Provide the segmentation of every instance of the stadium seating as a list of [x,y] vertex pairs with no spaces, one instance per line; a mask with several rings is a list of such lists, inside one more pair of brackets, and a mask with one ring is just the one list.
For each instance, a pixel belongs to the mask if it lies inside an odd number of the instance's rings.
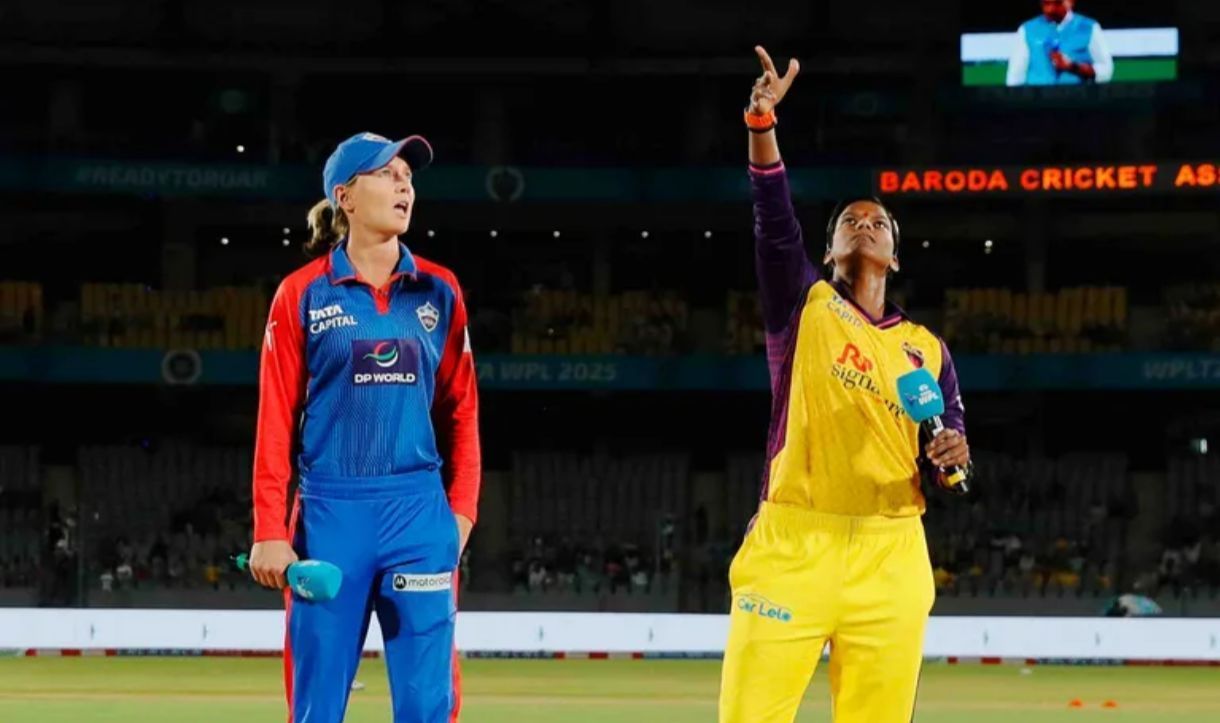
[[519,452],[514,454],[509,494],[510,534],[587,535],[591,529],[608,538],[649,540],[655,535],[662,516],[669,514],[681,514],[685,509],[690,463],[686,455],[675,453],[617,457],[565,453]]
[[1172,457],[1169,462],[1167,485],[1165,489],[1165,515],[1167,519],[1183,518],[1197,520],[1214,516],[1220,497],[1217,490],[1220,482],[1220,458],[1203,456]]
[[82,285],[80,295],[81,340],[90,345],[130,348],[180,348],[234,350],[257,348],[261,342],[269,301],[265,294],[257,287],[222,287],[201,291],[159,291],[137,284],[90,283]]
[[[999,611],[1021,610],[1019,600],[1052,609],[1055,599],[1090,611],[1098,598],[1135,585],[1171,599],[1183,596],[1214,598],[1220,591],[1220,542],[1217,538],[1219,461],[1199,456],[1171,460],[1162,508],[1150,511],[1165,529],[1159,552],[1145,545],[1129,550],[1134,510],[1126,457],[1120,454],[1081,454],[1025,459],[975,450],[979,483],[970,497],[958,498],[930,490],[925,521],[939,595],[955,610],[970,611],[973,603]],[[676,609],[678,590],[685,590],[685,609],[716,611],[724,604],[729,563],[757,506],[763,459],[758,452],[728,454],[721,488],[694,505],[690,457],[683,453],[624,454],[518,451],[503,475],[506,537],[476,551],[474,577],[481,581],[475,594],[504,605],[512,591],[530,598],[520,604],[532,609],[593,605],[601,609]],[[249,546],[251,448],[149,443],[129,446],[91,446],[78,449],[79,510],[87,529],[86,558],[90,588],[111,604],[124,604],[123,591],[225,591],[226,595],[254,589],[249,578],[227,568],[226,557]],[[47,527],[42,513],[38,449],[0,446],[0,587],[34,586]],[[1140,579],[1127,554],[1160,561]],[[639,598],[622,604],[604,599],[625,594]]]
[[1164,528],[1160,531],[1160,546],[1156,570],[1146,572],[1142,584],[1162,595],[1194,597],[1204,593],[1214,598],[1220,591],[1220,495],[1220,459],[1205,456],[1171,457],[1164,492]]
[[[688,353],[692,348],[717,349],[728,355],[762,355],[765,345],[756,290],[728,290],[723,308],[723,335],[712,338],[707,327],[697,340],[690,322],[692,311],[689,301],[674,291],[628,291],[604,296],[569,290],[540,288],[528,291],[514,308],[510,303],[472,308],[472,322],[486,351],[526,354],[659,356]],[[63,305],[45,301],[42,286],[34,282],[0,281],[0,338],[13,343],[31,343],[52,333],[70,343],[122,348],[186,348],[234,351],[256,349],[261,342],[269,301],[266,289],[256,286],[217,287],[205,291],[155,290],[141,284],[87,283],[80,287],[79,304]],[[1128,348],[1128,289],[1121,287],[1078,287],[1033,294],[998,288],[949,289],[945,293],[943,320],[934,325],[958,354],[1064,354],[1118,352]],[[1191,284],[1168,289],[1161,309],[1168,319],[1158,348],[1177,351],[1215,351],[1220,347],[1220,284]]]
[[1168,349],[1186,351],[1220,351],[1220,284],[1191,284],[1167,288],[1165,295],[1165,305],[1168,319],[1165,342]]
[[626,587],[648,587],[655,570],[668,570],[677,552],[676,522],[686,515],[689,478],[689,458],[677,453],[627,456],[585,455],[565,453],[515,452],[508,487],[509,537],[517,542],[510,564],[512,584],[534,592],[554,587],[564,590],[598,589],[604,584],[614,591],[621,581]]
[[[1051,459],[1018,459],[976,450],[975,459],[979,482],[970,497],[958,498],[929,490],[925,522],[941,595],[1034,596],[1065,593],[1099,595],[1114,588],[1123,564],[1130,512],[1125,503],[1131,496],[1125,458],[1120,455],[1083,454]],[[739,455],[729,459],[725,502],[729,517],[731,544],[756,509],[763,462],[760,455]]]
[[158,448],[153,446],[100,446],[80,448],[78,458],[81,487],[81,507],[91,527],[90,540],[96,545],[89,550],[97,583],[108,571],[124,581],[118,569],[126,565],[128,581],[136,583],[202,585],[212,563],[222,566],[228,555],[248,548],[249,541],[251,452],[250,448],[211,448],[169,443]]
[[730,290],[728,294],[725,316],[726,320],[725,353],[733,355],[745,355],[765,353],[765,342],[762,325],[759,298],[757,293]]
[[43,316],[44,312],[43,291],[41,284],[34,282],[12,281],[0,281],[0,343],[34,342],[38,340],[43,329]]
[[946,290],[945,316],[941,333],[957,353],[1041,354],[1080,353],[1119,351],[1126,346],[1128,305],[1126,288],[1117,287],[1080,287],[1061,290],[1057,292],[1032,294],[996,288]]
[[39,450],[33,447],[11,446],[0,446],[0,587],[26,587],[34,584],[43,544],[47,531],[42,514],[42,492],[39,474]]
[[686,332],[689,313],[687,302],[672,292],[630,291],[608,296],[602,296],[570,291],[539,289],[527,293],[523,306],[514,311],[511,350],[513,354],[627,354],[656,356],[676,353],[681,338]]
[[1126,459],[1122,455],[1078,454],[1054,459],[1018,459],[979,452],[975,458],[980,481],[973,496],[962,501],[939,494],[930,494],[927,527],[942,589],[951,594],[1102,594],[1118,584],[1116,577],[1123,568],[1131,495]]

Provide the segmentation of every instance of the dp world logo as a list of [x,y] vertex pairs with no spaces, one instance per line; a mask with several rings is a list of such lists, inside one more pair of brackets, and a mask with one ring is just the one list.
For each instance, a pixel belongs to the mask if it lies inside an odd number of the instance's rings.
[[389,340],[352,340],[352,384],[356,386],[394,384],[414,385],[418,382],[420,371],[420,355],[419,342],[414,339],[393,339]]
[[397,345],[393,342],[385,341],[377,343],[372,352],[365,354],[363,358],[367,360],[371,359],[378,367],[385,368],[393,367],[399,361],[399,353]]

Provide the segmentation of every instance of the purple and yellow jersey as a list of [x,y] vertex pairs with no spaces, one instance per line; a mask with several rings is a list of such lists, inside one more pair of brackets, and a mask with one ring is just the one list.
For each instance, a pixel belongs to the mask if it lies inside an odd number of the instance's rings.
[[757,275],[759,279],[773,401],[762,498],[771,502],[850,516],[915,516],[926,509],[919,481],[922,456],[918,426],[908,417],[897,397],[897,377],[920,366],[937,376],[947,404],[943,424],[964,434],[964,413],[953,363],[942,340],[888,301],[883,318],[873,319],[855,303],[847,286],[822,278],[808,257],[792,203],[785,168],[781,162],[771,167],[750,166],[754,206]]

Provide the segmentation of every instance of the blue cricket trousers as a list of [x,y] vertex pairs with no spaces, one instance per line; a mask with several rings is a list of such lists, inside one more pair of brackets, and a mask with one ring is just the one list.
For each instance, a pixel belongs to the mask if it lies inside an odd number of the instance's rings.
[[293,545],[300,558],[330,561],[342,570],[344,578],[337,598],[324,602],[311,602],[287,593],[286,671],[291,723],[341,723],[368,629],[371,611],[376,611],[383,634],[395,723],[448,723],[455,701],[453,676],[456,605],[454,585],[460,535],[438,471],[424,470],[413,473],[381,477],[339,478],[303,474],[293,518]]

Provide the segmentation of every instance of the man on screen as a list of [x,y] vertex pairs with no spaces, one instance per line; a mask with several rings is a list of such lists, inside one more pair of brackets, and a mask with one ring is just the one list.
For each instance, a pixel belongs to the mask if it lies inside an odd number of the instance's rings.
[[1113,77],[1114,64],[1100,24],[1092,18],[1073,12],[1074,0],[1041,0],[1042,15],[1025,23],[1018,29],[1016,42],[1007,67],[1007,86],[1036,85],[1067,85],[1091,82],[1106,83]]

